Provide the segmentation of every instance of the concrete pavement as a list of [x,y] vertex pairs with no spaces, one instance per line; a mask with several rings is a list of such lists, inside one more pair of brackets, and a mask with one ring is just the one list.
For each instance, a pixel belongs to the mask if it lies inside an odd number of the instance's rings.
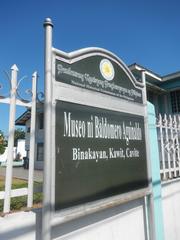
[[[0,240],[37,240],[36,235],[36,213],[32,211],[28,211],[30,212],[17,212],[5,215],[4,217],[0,217]],[[13,170],[13,177],[27,180],[28,178],[28,170],[23,168],[24,167],[14,167]],[[43,171],[38,170],[34,170],[34,181],[38,182],[42,182],[43,180]],[[0,176],[5,176],[6,174],[6,167],[0,167]]]
[[0,217],[0,239],[3,240],[34,240],[36,239],[35,235],[36,215],[34,212],[19,212],[17,213],[9,214],[4,217]]
[[[28,169],[24,169],[23,167],[13,167],[13,177],[27,180],[28,178]],[[34,181],[41,182],[43,181],[43,171],[41,170],[34,170]],[[0,176],[5,176],[6,174],[6,167],[0,167]]]

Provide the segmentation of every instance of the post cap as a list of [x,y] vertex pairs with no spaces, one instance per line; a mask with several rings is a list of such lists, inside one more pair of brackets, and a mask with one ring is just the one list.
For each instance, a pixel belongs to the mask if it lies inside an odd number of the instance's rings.
[[19,70],[16,64],[14,64],[11,68],[11,70],[18,71],[19,71]]
[[32,77],[38,78],[38,72],[36,70],[32,75]]
[[46,18],[44,22],[44,27],[49,26],[53,27],[53,24],[51,18]]

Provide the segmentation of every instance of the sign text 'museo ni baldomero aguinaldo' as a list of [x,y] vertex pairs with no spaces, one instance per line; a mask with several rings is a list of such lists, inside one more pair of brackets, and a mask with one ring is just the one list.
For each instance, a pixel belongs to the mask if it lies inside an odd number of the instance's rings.
[[[101,50],[101,52],[84,52],[73,57],[64,59],[57,56],[55,67],[55,79],[56,83],[60,83],[62,88],[74,91],[75,95],[79,94],[77,103],[75,97],[64,100],[56,99],[55,130],[56,154],[55,171],[55,208],[56,210],[84,203],[143,188],[148,187],[145,132],[144,115],[137,112],[143,105],[143,88],[140,83],[135,82],[130,72],[124,64]],[[97,106],[91,106],[90,101],[85,99],[78,100],[85,91],[87,95],[87,99],[91,97],[97,99]],[[127,111],[116,110],[112,107],[114,99],[119,99],[119,104],[125,110],[127,105]],[[100,96],[108,96],[108,107],[105,109],[99,101]]]

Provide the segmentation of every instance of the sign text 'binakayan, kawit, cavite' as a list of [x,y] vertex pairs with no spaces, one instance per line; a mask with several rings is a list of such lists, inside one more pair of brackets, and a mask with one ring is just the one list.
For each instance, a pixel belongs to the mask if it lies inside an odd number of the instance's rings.
[[59,209],[94,200],[126,192],[147,186],[147,181],[146,177],[147,173],[144,122],[143,117],[138,116],[125,113],[112,111],[70,103],[58,101],[56,107],[56,127],[58,130],[56,133],[56,140],[57,150],[56,159],[59,159],[56,163],[56,182],[60,187],[56,187],[55,204],[55,208]]

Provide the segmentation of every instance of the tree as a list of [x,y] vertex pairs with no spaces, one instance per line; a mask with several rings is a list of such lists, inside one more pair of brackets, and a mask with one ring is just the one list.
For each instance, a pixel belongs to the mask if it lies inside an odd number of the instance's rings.
[[3,154],[5,150],[5,148],[7,144],[7,141],[6,143],[5,138],[3,133],[0,129],[0,154]]
[[22,128],[18,128],[15,130],[14,139],[14,146],[17,146],[18,139],[25,139],[25,132]]

